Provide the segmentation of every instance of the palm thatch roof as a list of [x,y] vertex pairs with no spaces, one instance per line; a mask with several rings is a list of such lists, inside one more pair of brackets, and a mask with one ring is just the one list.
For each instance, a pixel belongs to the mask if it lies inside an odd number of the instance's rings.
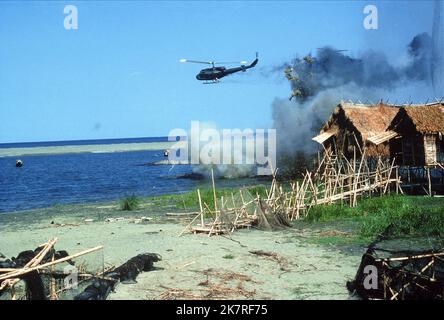
[[[331,132],[338,124],[338,120],[341,116],[352,125],[361,136],[364,141],[365,141],[386,131],[391,122],[399,110],[399,106],[388,105],[381,103],[374,105],[369,105],[350,103],[341,102],[336,108],[333,114],[321,130],[321,134]],[[315,137],[315,141],[320,140]]]
[[381,103],[374,106],[364,106],[364,107],[353,105],[344,105],[343,107],[345,114],[354,126],[361,134],[363,139],[366,140],[371,137],[380,134],[386,130],[399,110],[398,107],[386,105]]
[[402,108],[400,112],[409,117],[415,126],[417,131],[423,134],[430,133],[439,133],[444,134],[444,103],[434,103],[434,104],[411,106],[407,106]]

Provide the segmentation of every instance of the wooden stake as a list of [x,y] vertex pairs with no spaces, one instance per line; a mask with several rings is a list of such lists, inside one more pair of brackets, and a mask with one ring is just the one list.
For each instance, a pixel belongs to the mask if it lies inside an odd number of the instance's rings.
[[214,173],[212,168],[211,171],[212,183],[213,191],[214,205],[214,209],[217,215],[218,208],[217,207],[216,187],[215,186]]
[[193,219],[181,232],[178,236],[179,236],[179,237],[183,235],[183,233],[191,227],[192,223],[194,223],[194,222],[198,217],[203,215],[203,210],[201,213],[196,215]]
[[[54,266],[55,265],[51,266],[51,276],[50,293],[50,300],[58,300],[57,293],[56,285],[56,281],[53,275],[54,271]],[[50,261],[54,262],[54,255],[52,255],[52,260]]]
[[199,202],[200,209],[201,223],[202,228],[204,225],[204,220],[203,213],[204,215],[203,211],[202,202],[201,198],[200,189],[197,189],[198,198]]
[[430,167],[427,167],[427,171],[428,185],[428,192],[430,197],[432,197],[432,186],[431,182]]
[[12,286],[11,289],[11,300],[17,300],[15,288],[15,286]]

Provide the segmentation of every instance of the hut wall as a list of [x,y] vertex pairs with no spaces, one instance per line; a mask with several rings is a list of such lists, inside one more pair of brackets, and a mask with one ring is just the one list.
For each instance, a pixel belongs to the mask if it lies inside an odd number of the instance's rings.
[[340,135],[339,139],[341,144],[338,143],[339,150],[341,150],[344,155],[349,159],[353,158],[355,154],[358,158],[360,155],[360,151],[363,145],[362,142],[361,134],[353,128],[349,127],[340,131]]
[[438,162],[442,164],[444,163],[444,137],[441,135],[440,134],[438,141],[439,150],[438,155]]
[[390,150],[389,143],[386,142],[378,145],[374,145],[373,143],[366,143],[367,155],[370,157],[376,157],[389,158],[390,156]]
[[392,138],[389,142],[390,156],[390,158],[395,159],[395,164],[398,165],[403,165],[402,148],[402,141],[401,137],[398,136],[393,139]]
[[390,142],[390,149],[391,157],[396,157],[398,165],[411,166],[425,166],[424,137],[424,136],[416,131],[416,127],[407,115],[405,111],[401,110],[395,117],[392,122],[393,125],[388,128],[397,132],[401,137]]
[[403,165],[410,166],[421,166],[425,165],[424,141],[423,135],[419,134],[407,134],[402,136],[402,159]]
[[324,142],[324,148],[327,149],[335,150],[338,152],[342,152],[348,159],[353,158],[356,149],[356,156],[360,157],[360,149],[363,147],[361,134],[359,133],[353,125],[345,116],[343,111],[335,114],[325,129],[326,130],[337,128],[337,134],[331,138]]
[[438,162],[438,155],[440,152],[440,146],[438,143],[438,135],[434,134],[425,134],[424,137],[424,144],[425,160],[425,164],[428,165],[432,165]]

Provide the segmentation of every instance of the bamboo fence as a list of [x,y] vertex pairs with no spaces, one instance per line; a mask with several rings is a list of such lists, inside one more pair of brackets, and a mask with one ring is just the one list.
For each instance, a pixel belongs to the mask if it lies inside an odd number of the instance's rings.
[[200,211],[178,236],[182,236],[185,232],[200,233],[207,233],[208,236],[222,234],[230,234],[235,230],[241,228],[248,228],[256,224],[266,214],[283,214],[290,220],[305,218],[311,207],[318,205],[328,205],[334,203],[339,203],[352,207],[356,206],[360,198],[384,195],[391,192],[403,193],[397,166],[392,162],[379,158],[374,162],[367,158],[365,148],[360,158],[356,158],[356,151],[353,159],[348,159],[342,154],[338,155],[326,152],[315,170],[306,172],[301,180],[290,183],[290,188],[284,188],[276,178],[277,169],[274,173],[270,189],[266,191],[266,196],[263,200],[258,194],[253,196],[246,189],[240,189],[236,195],[232,194],[230,199],[217,198],[213,172],[212,178],[214,209],[210,209],[209,205],[202,200],[198,189],[198,196]]

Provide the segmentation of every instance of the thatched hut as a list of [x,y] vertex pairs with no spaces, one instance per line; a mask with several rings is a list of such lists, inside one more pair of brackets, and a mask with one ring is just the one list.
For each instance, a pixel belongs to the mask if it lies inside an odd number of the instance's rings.
[[322,128],[319,135],[313,138],[313,140],[323,145],[326,150],[331,149],[334,153],[341,152],[348,158],[360,155],[363,148],[366,147],[367,156],[374,157],[380,156],[385,158],[390,156],[389,142],[387,142],[397,134],[392,131],[386,131],[395,116],[399,110],[399,106],[388,105],[381,103],[374,105],[367,105],[341,102],[335,109],[332,115]]
[[444,103],[433,103],[431,104],[402,107],[392,121],[388,129],[391,132],[396,132],[398,137],[390,140],[390,148],[392,156],[395,157],[397,164],[405,166],[428,166],[444,163]]

